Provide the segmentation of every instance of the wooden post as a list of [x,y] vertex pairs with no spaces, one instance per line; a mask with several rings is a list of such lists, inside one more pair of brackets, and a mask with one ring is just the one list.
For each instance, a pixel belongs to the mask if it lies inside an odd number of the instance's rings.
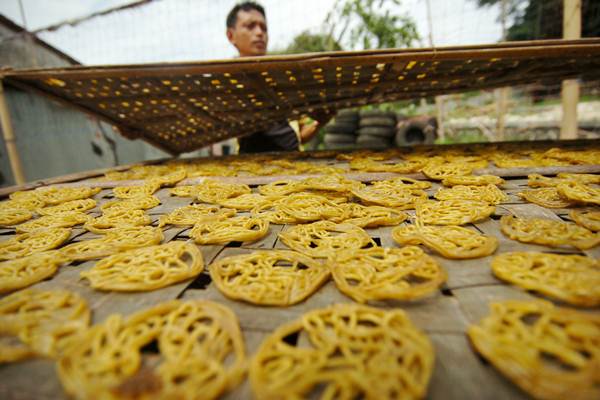
[[[505,117],[508,105],[508,101],[510,94],[510,87],[505,87],[496,90],[496,114],[497,118],[496,131],[496,141],[505,141]],[[501,16],[500,16],[502,28],[502,41],[506,41],[508,32],[507,27],[507,20],[508,6],[506,0],[502,0],[500,4],[501,6]]]
[[0,78],[0,121],[4,140],[13,176],[16,184],[19,185],[26,183],[21,161],[16,144],[15,137],[7,104],[2,80]]
[[[562,104],[563,112],[560,139],[576,139],[578,135],[577,111],[577,107],[579,99],[579,84],[577,80],[565,80],[562,84]],[[563,15],[563,39],[579,39],[581,36],[581,0],[564,0]]]
[[[436,109],[436,116],[438,124],[437,134],[439,139],[445,139],[444,108],[444,98],[440,95],[435,97]],[[427,19],[428,21],[429,33],[428,38],[430,47],[435,48],[433,37],[433,28],[431,8],[430,0],[426,0]]]

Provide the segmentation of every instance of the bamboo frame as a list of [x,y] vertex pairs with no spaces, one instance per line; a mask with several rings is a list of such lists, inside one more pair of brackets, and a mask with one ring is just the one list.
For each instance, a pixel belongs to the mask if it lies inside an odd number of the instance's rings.
[[6,99],[2,79],[0,79],[0,121],[4,140],[13,176],[16,184],[21,185],[25,183],[26,181],[20,156],[16,144],[16,140]]

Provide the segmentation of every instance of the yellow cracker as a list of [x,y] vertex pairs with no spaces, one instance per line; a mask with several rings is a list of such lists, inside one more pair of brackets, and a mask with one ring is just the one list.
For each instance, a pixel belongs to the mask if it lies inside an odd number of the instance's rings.
[[395,228],[392,232],[392,238],[398,243],[402,245],[412,244],[413,245],[422,244],[435,251],[444,257],[452,259],[466,259],[484,257],[493,253],[496,249],[498,245],[498,241],[495,237],[483,235],[473,230],[457,226],[423,226],[408,225]]
[[292,226],[287,230],[279,234],[279,237],[285,245],[292,249],[312,257],[319,258],[324,258],[333,257],[338,251],[347,250],[359,249],[369,245],[374,245],[373,241],[367,233],[360,227],[350,224],[338,224],[328,221],[320,221],[315,223]]
[[459,185],[476,186],[484,186],[490,184],[497,185],[501,185],[505,183],[504,179],[500,177],[493,175],[454,175],[443,179],[441,183],[445,186],[450,186],[450,187]]
[[302,191],[298,184],[298,181],[284,180],[279,180],[271,183],[259,186],[258,189],[259,193],[266,196],[284,196],[293,192]]
[[122,186],[113,188],[113,193],[115,197],[122,199],[132,199],[138,197],[145,197],[150,196],[158,190],[160,189],[160,184],[152,182],[147,182],[143,185],[137,186]]
[[158,245],[164,238],[163,234],[161,229],[147,226],[141,227],[133,227],[115,228],[100,238],[82,241],[73,243],[61,248],[59,251],[67,258],[74,261],[82,261],[105,257],[123,251],[154,245]]
[[16,233],[22,233],[31,232],[42,229],[55,228],[67,228],[86,223],[92,219],[89,215],[79,212],[65,212],[60,214],[43,216],[29,221],[16,226]]
[[[246,361],[244,344],[236,317],[229,309],[216,303],[202,300],[184,302],[173,300],[135,314],[125,320],[119,315],[111,315],[101,324],[95,325],[81,336],[76,346],[71,347],[58,362],[58,374],[65,391],[74,398],[129,399],[138,398],[175,399],[214,399],[237,385],[245,374]],[[158,343],[159,355],[149,359],[143,354],[143,347],[154,341]]]
[[90,321],[90,312],[85,301],[77,294],[66,291],[44,291],[33,289],[25,289],[4,297],[0,301],[0,332],[11,335],[16,337],[32,351],[25,355],[35,354],[52,357],[60,355],[73,341],[75,337],[87,328]]
[[140,226],[149,225],[152,221],[150,217],[142,210],[125,210],[120,213],[113,213],[94,218],[84,224],[84,228],[92,233],[103,234],[115,229],[134,226]]
[[489,217],[495,210],[495,206],[490,205],[486,202],[470,200],[445,200],[443,201],[430,201],[422,202],[416,205],[416,214],[419,221],[424,224],[439,225],[463,225],[469,223],[477,222]]
[[600,242],[600,234],[594,233],[573,223],[539,218],[518,218],[511,215],[504,215],[500,221],[502,232],[511,239],[520,241],[526,243],[532,243],[554,247],[565,245],[573,246],[579,249],[588,249],[597,246]]
[[566,173],[558,173],[557,178],[564,179],[570,181],[576,181],[583,184],[600,184],[600,175],[592,174],[588,174]]
[[468,331],[468,335],[476,350],[488,360],[504,375],[533,397],[540,399],[600,399],[600,388],[598,384],[598,366],[600,362],[600,353],[598,342],[600,335],[600,317],[582,313],[566,308],[559,308],[546,301],[505,301],[490,304],[491,313],[476,325],[471,326]]
[[340,252],[333,258],[329,262],[336,285],[341,291],[356,301],[362,303],[377,300],[413,300],[432,294],[447,278],[445,271],[429,256],[416,246],[407,246],[400,249],[376,247],[352,251]]
[[591,307],[600,305],[600,265],[597,260],[583,256],[575,255],[565,255],[530,252],[511,252],[498,255],[491,261],[492,270],[498,278],[514,284],[527,290],[533,290],[553,298],[567,302],[574,305]]
[[249,186],[244,184],[234,184],[224,183],[213,180],[209,180],[207,179],[197,186],[196,198],[200,201],[214,204],[224,199],[235,197],[244,194],[251,193],[251,190]]
[[309,193],[296,193],[274,202],[276,209],[284,214],[292,217],[298,222],[310,222],[325,219],[340,221],[345,219],[349,214],[346,209],[322,196]]
[[285,201],[285,198],[269,202],[264,202],[254,207],[251,211],[252,216],[269,222],[275,224],[293,224],[301,222],[294,217],[286,213],[280,208],[278,206],[280,201]]
[[196,196],[198,192],[198,186],[200,185],[187,185],[185,186],[179,186],[169,189],[169,193],[172,195],[180,197],[196,197]]
[[221,206],[241,211],[248,211],[260,205],[276,200],[280,198],[279,196],[266,196],[256,193],[247,193],[239,196],[225,199],[221,199],[216,202]]
[[236,210],[227,208],[221,208],[217,206],[198,204],[193,204],[176,209],[170,213],[159,218],[159,227],[162,227],[166,225],[185,226],[191,226],[201,221],[217,219],[226,219],[235,215],[236,215]]
[[159,199],[155,196],[150,195],[148,196],[141,196],[123,200],[115,200],[107,202],[101,205],[100,210],[105,214],[119,214],[133,210],[139,209],[140,210],[145,210],[153,208],[157,206],[161,203]]
[[560,195],[555,187],[544,187],[531,190],[525,190],[517,195],[529,202],[539,205],[546,208],[566,208],[574,205],[574,203]]
[[9,226],[19,224],[25,221],[30,220],[33,216],[32,212],[26,209],[12,208],[0,208],[0,226]]
[[366,158],[354,158],[350,161],[349,166],[352,170],[357,170],[365,172],[384,172],[401,173],[405,174],[417,172],[427,163],[423,160],[401,160],[398,162],[390,162],[388,161],[384,162],[375,158],[368,157]]
[[[10,202],[15,204],[15,206],[9,206],[9,208],[23,208],[32,211],[36,210],[37,208],[44,207],[46,204],[39,194],[40,192],[37,190],[31,190],[27,191],[20,191],[14,192],[9,195]],[[2,204],[8,204],[8,202],[4,202]]]
[[379,187],[395,187],[401,189],[427,189],[432,186],[430,182],[417,180],[411,178],[403,177],[399,177],[391,179],[379,181],[375,181],[371,182],[372,186]]
[[434,197],[439,200],[471,200],[484,201],[490,204],[496,205],[508,200],[508,197],[495,185],[489,184],[485,186],[471,186],[457,185],[450,188],[442,188],[437,191]]
[[0,261],[24,257],[36,253],[53,249],[59,246],[69,238],[72,230],[68,228],[50,228],[27,233],[20,234],[0,242]]
[[[295,321],[279,327],[262,343],[250,366],[250,380],[255,397],[261,399],[296,399],[307,398],[318,390],[322,398],[367,399],[385,399],[392,398],[417,399],[425,397],[434,362],[434,350],[426,335],[416,329],[403,311],[398,309],[388,311],[355,304],[338,304],[328,308],[311,311]],[[298,337],[298,345],[289,344],[289,337]]]
[[178,169],[170,170],[163,174],[155,175],[150,176],[145,179],[149,183],[153,183],[157,184],[161,186],[171,186],[186,178],[187,174],[186,170],[182,168]]
[[46,205],[54,205],[70,201],[88,198],[100,192],[101,188],[75,187],[45,187],[38,189],[36,189],[37,195]]
[[567,183],[562,183],[557,186],[557,190],[560,195],[567,199],[572,201],[581,203],[588,204],[600,205],[600,189],[593,188],[584,184],[577,182],[571,182]]
[[579,225],[583,227],[592,231],[596,232],[600,231],[600,211],[580,211],[572,210],[569,214],[570,218]]
[[209,269],[212,280],[223,294],[232,299],[241,300],[260,305],[270,305],[285,306],[295,304],[307,298],[329,279],[329,269],[319,262],[299,253],[285,250],[268,250],[266,251],[255,251],[249,254],[227,257],[211,264]]
[[568,179],[558,178],[546,177],[539,174],[529,174],[528,177],[528,186],[536,188],[555,187],[559,185],[557,184],[563,183],[567,183],[571,181]]
[[89,199],[82,199],[65,202],[55,206],[46,207],[37,209],[36,212],[41,215],[55,215],[64,213],[75,212],[84,212],[94,208],[96,205],[96,200],[87,198]]
[[419,189],[412,189],[404,187],[401,185],[396,186],[378,185],[372,185],[361,189],[352,191],[352,193],[364,203],[368,205],[378,205],[395,208],[401,210],[414,209],[417,203],[427,199],[427,193]]
[[125,291],[145,291],[159,289],[195,276],[202,272],[204,265],[202,255],[198,248],[192,244],[178,241],[174,241],[166,244],[146,247],[127,251],[110,256],[96,263],[92,269],[80,273],[81,277],[89,280],[91,287],[102,290]]
[[431,162],[421,170],[428,178],[436,180],[442,180],[451,176],[460,175],[471,175],[474,169],[473,166],[466,163],[441,163]]
[[237,217],[219,220],[207,220],[196,223],[190,232],[190,237],[192,237],[197,244],[224,244],[232,241],[249,242],[259,240],[267,235],[269,228],[269,222],[260,218],[241,216],[243,217]]
[[26,257],[5,261],[0,264],[0,293],[5,293],[14,291],[18,289],[24,288],[40,281],[54,275],[59,266],[67,261],[65,257],[58,251],[50,251],[46,252],[36,253]]
[[348,211],[348,217],[340,222],[349,223],[364,228],[373,228],[383,226],[397,225],[405,221],[409,217],[406,213],[392,208],[377,206],[365,206],[353,203],[339,205]]

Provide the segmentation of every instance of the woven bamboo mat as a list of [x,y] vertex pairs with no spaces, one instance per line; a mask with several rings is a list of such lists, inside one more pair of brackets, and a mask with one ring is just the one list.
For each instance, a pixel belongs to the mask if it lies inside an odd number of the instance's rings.
[[600,79],[600,38],[571,41],[548,41],[514,42],[483,46],[321,53],[202,62],[67,68],[7,72],[2,75],[7,83],[43,93],[68,103],[118,126],[122,134],[130,138],[141,138],[173,154],[190,151],[228,138],[241,136],[269,128],[277,121],[296,118],[305,114],[332,113],[341,108],[449,93],[569,78]]

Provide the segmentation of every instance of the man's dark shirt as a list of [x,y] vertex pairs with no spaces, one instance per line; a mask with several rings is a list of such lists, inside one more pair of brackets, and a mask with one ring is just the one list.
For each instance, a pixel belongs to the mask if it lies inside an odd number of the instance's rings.
[[284,151],[295,151],[299,149],[299,145],[298,138],[295,131],[290,126],[287,122],[279,123],[269,130],[262,132],[258,132],[248,136],[238,138],[239,148],[239,153],[252,153],[261,152]]

